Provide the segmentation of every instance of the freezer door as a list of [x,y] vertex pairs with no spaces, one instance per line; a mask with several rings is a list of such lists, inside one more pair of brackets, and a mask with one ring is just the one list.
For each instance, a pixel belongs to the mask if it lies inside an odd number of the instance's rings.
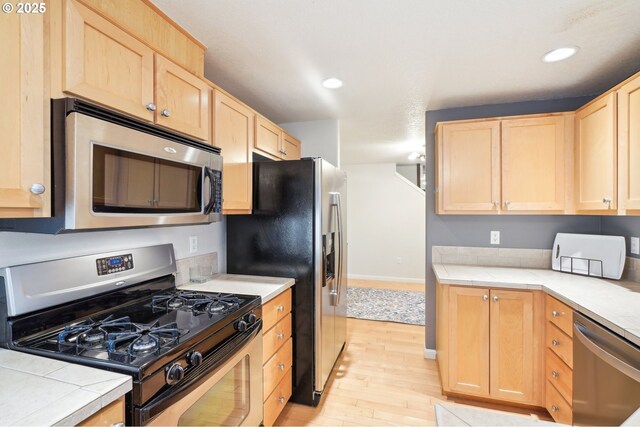
[[315,386],[316,392],[321,393],[344,345],[346,337],[346,181],[344,173],[325,161],[319,159],[316,170],[316,201],[318,220],[317,236],[319,260],[316,284],[316,300],[318,305],[315,336],[316,341]]

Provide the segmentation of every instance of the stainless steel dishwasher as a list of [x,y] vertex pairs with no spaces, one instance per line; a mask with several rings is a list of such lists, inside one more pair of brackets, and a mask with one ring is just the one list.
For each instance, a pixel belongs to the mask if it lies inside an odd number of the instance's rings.
[[618,426],[640,407],[640,348],[584,316],[575,312],[574,321],[573,419],[575,425],[587,425]]

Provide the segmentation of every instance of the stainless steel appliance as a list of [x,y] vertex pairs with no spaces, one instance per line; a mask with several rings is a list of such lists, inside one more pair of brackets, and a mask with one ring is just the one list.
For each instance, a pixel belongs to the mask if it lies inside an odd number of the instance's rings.
[[175,288],[175,261],[172,245],[161,245],[11,267],[0,270],[0,344],[11,349],[131,375],[134,389],[126,395],[126,425],[202,425],[259,425],[262,421],[262,326],[260,297],[253,296],[182,291]]
[[293,333],[294,349],[292,401],[309,405],[318,405],[329,376],[344,346],[346,339],[347,246],[346,193],[346,174],[322,159],[304,159],[296,161],[260,161],[254,163],[253,215],[235,215],[227,218],[227,269],[229,273],[292,277],[297,280],[293,290]]
[[575,425],[588,425],[619,426],[640,407],[640,348],[582,315],[575,313],[574,320],[573,420]]
[[77,99],[68,98],[52,101],[52,128],[53,188],[45,190],[53,192],[53,218],[43,219],[0,220],[0,229],[10,230],[54,233],[77,230],[206,223],[221,220],[222,184],[222,161],[220,150],[207,144],[125,116]]

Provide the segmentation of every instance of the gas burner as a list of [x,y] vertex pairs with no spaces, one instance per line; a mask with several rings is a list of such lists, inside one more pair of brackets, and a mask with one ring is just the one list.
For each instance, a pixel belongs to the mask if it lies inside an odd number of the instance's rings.
[[135,332],[117,332],[108,334],[106,344],[106,348],[110,359],[125,362],[130,362],[133,358],[144,356],[148,354],[153,353],[161,349],[175,345],[180,337],[188,332],[178,328],[176,323],[161,325],[160,326],[158,321],[150,325],[145,325],[132,323]]
[[201,294],[185,291],[178,291],[168,294],[153,295],[151,303],[153,309],[175,310],[184,307],[190,307],[194,300],[198,300],[206,297]]
[[208,313],[210,315],[215,315],[224,314],[236,310],[239,306],[240,302],[239,298],[232,296],[221,296],[220,293],[212,296],[208,296],[206,299],[195,302],[192,308],[193,313],[196,315],[204,313]]
[[98,321],[90,319],[84,321],[73,325],[65,326],[62,332],[58,333],[57,342],[62,347],[74,347],[78,350],[92,348],[101,347],[107,338],[108,333],[121,331],[132,330],[132,326],[129,317],[124,317],[113,319],[113,315]]
[[151,304],[153,309],[172,310],[191,310],[194,315],[206,313],[213,315],[224,314],[236,310],[240,305],[240,299],[234,296],[223,296],[220,294],[205,294],[187,291],[176,291],[172,293],[153,296]]

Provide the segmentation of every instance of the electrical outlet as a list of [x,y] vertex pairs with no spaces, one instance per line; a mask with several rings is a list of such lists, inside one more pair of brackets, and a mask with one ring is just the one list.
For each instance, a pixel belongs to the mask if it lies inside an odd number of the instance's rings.
[[198,237],[196,236],[190,236],[189,239],[189,253],[194,253],[198,251]]
[[499,245],[500,243],[500,231],[491,231],[490,236],[490,244],[495,245]]
[[402,257],[397,257],[396,259],[396,263],[398,264],[402,264]]
[[639,255],[640,253],[640,239],[637,237],[631,237],[630,241],[631,243],[630,247],[631,246],[630,250],[632,254]]

